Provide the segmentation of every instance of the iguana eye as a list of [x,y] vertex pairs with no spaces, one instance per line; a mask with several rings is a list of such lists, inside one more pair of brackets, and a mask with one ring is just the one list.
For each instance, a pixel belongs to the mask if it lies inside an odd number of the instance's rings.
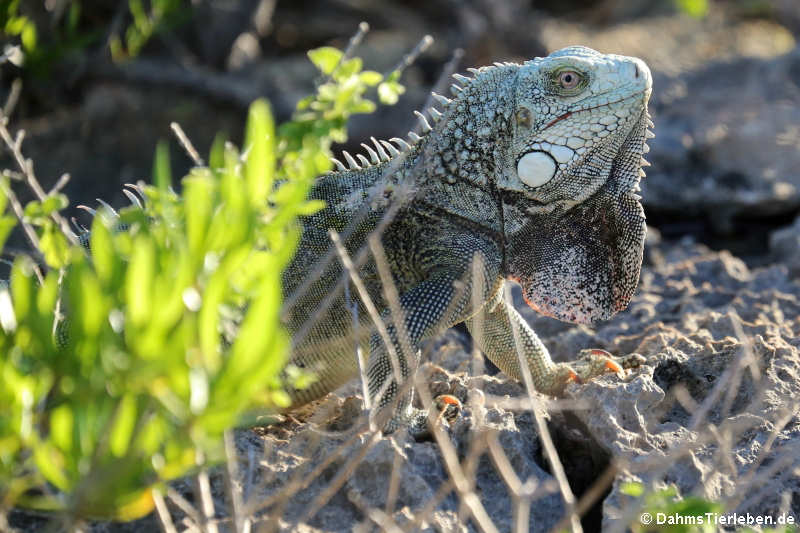
[[574,71],[561,71],[558,76],[558,81],[562,88],[567,89],[574,89],[580,82],[582,78],[580,74]]

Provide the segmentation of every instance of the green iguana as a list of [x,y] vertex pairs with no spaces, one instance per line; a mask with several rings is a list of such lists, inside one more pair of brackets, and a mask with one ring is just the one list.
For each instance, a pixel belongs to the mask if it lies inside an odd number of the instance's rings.
[[[294,336],[292,363],[315,373],[318,379],[307,389],[289,391],[295,407],[322,397],[358,374],[357,345],[368,355],[366,367],[370,400],[380,407],[397,405],[387,430],[409,425],[413,433],[426,430],[426,413],[412,407],[409,387],[398,399],[399,381],[407,380],[417,365],[419,343],[463,321],[487,357],[508,376],[523,380],[515,345],[519,345],[538,391],[558,396],[570,381],[580,381],[638,365],[643,359],[635,354],[617,360],[601,350],[590,350],[572,364],[554,363],[542,343],[506,297],[503,288],[508,279],[520,283],[526,302],[541,314],[580,324],[607,319],[627,306],[638,284],[646,225],[638,193],[650,123],[647,106],[653,80],[647,66],[640,59],[599,53],[576,45],[521,64],[505,63],[473,70],[474,78],[456,76],[453,100],[434,94],[442,109],[430,109],[433,127],[419,114],[425,135],[410,134],[411,144],[397,138],[363,145],[369,158],[343,153],[349,167],[335,160],[339,170],[319,177],[310,195],[325,202],[327,207],[303,220],[303,234],[297,255],[284,274],[285,322]],[[357,273],[386,327],[383,338],[331,246],[330,230],[336,230],[350,256],[364,258]],[[366,249],[369,235],[378,232],[391,279],[399,297],[400,312],[393,312],[374,252]]]

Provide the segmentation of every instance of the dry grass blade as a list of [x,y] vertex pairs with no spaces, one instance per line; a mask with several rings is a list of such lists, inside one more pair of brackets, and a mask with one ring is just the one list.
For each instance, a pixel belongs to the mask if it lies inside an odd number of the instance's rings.
[[402,529],[398,525],[392,517],[390,513],[382,511],[374,507],[370,507],[358,494],[350,490],[347,494],[348,500],[356,506],[360,512],[379,527],[381,531],[393,533],[402,533]]
[[[577,502],[574,508],[575,513],[580,516],[584,515],[600,498],[604,496],[608,488],[613,482],[617,474],[624,470],[615,462],[611,462],[603,472],[583,494]],[[569,524],[571,517],[566,514],[550,531],[553,533],[563,531]]]
[[[523,483],[518,477],[499,442],[496,431],[487,435],[487,442],[489,454],[498,472],[505,483],[511,494],[512,505],[514,514],[514,532],[523,533],[529,530],[530,520],[530,505],[539,483],[534,477]],[[570,517],[566,516],[562,521],[561,529],[568,526]]]
[[400,483],[401,471],[403,464],[403,456],[399,448],[398,441],[402,443],[405,439],[405,431],[402,431],[397,437],[397,439],[393,438],[391,440],[394,450],[394,454],[391,473],[388,486],[385,509],[385,514],[391,516],[394,511],[394,507],[398,497]]
[[[519,362],[520,370],[522,374],[526,391],[530,402],[530,409],[533,415],[540,434],[540,439],[553,474],[558,483],[559,488],[566,507],[566,512],[570,519],[570,527],[573,532],[577,533],[582,531],[579,518],[575,509],[575,497],[570,487],[563,467],[548,429],[535,395],[535,390],[530,370],[524,356],[519,329],[515,321],[510,320],[515,347]],[[506,301],[513,301],[509,286],[507,283],[504,287]]]
[[344,289],[345,307],[350,309],[352,320],[352,336],[354,340],[354,353],[358,367],[365,409],[371,410],[371,398],[369,392],[366,362],[359,338],[359,332],[360,326],[358,304],[352,300],[349,283],[344,283]]
[[358,292],[359,296],[367,311],[378,333],[385,345],[391,362],[395,380],[399,387],[403,380],[399,358],[392,340],[387,328],[382,319],[379,312],[357,272],[338,234],[333,230],[329,230],[329,235],[335,247],[344,268]]
[[368,238],[368,244],[374,258],[380,279],[384,298],[388,303],[390,313],[401,348],[401,354],[405,357],[407,361],[415,361],[413,355],[415,350],[411,345],[407,328],[405,314],[400,303],[400,297],[395,284],[382,246],[380,242],[378,233],[371,233]]
[[152,496],[163,533],[177,533],[177,531],[172,520],[170,513],[163,496],[162,492],[158,489],[153,489]]
[[462,467],[458,460],[458,456],[454,446],[435,419],[433,410],[431,409],[432,399],[427,387],[427,383],[416,382],[418,390],[424,406],[429,412],[429,428],[439,448],[448,473],[459,496],[464,503],[476,525],[483,531],[491,533],[499,531],[486,511],[482,503],[471,487],[470,483],[466,477]]
[[[214,519],[215,511],[213,499],[207,470],[203,467],[195,477],[195,482],[197,495],[203,515],[204,520],[201,524],[204,531],[208,533],[218,533],[218,529]],[[198,462],[202,464],[202,460]]]
[[226,456],[225,488],[235,528],[236,533],[249,533],[251,526],[250,518],[242,513],[242,490],[239,484],[240,474],[238,466],[239,462],[232,430],[226,430],[223,436]]
[[170,487],[167,487],[166,495],[177,507],[187,515],[184,521],[188,521],[191,527],[196,527],[199,531],[199,526],[203,521],[197,509],[178,492],[174,489]]

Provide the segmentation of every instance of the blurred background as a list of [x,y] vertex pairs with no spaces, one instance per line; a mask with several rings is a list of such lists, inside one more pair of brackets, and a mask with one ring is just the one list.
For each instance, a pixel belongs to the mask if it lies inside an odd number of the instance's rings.
[[[351,150],[368,137],[401,137],[416,124],[411,110],[422,108],[451,60],[457,71],[498,61],[524,61],[573,43],[645,59],[655,77],[651,111],[656,126],[643,193],[649,223],[668,239],[689,237],[718,249],[727,248],[754,265],[778,257],[800,273],[799,230],[773,231],[791,225],[800,210],[800,51],[796,45],[800,29],[800,2],[793,0],[231,0],[3,0],[0,24],[5,61],[0,68],[0,101],[6,102],[12,128],[27,130],[22,152],[34,161],[38,177],[47,189],[64,173],[72,174],[65,191],[73,204],[92,204],[98,196],[117,206],[126,204],[120,184],[150,179],[155,143],[169,138],[176,177],[191,166],[169,130],[170,121],[179,122],[202,154],[206,153],[216,131],[241,132],[247,104],[261,95],[269,97],[279,121],[289,117],[297,100],[312,91],[315,73],[305,51],[325,44],[344,48],[363,20],[371,28],[353,54],[363,57],[366,68],[388,73],[428,34],[435,40],[402,76],[407,90],[395,107],[382,107],[374,114],[355,117],[349,129]],[[5,152],[0,159],[3,168],[14,168]]]

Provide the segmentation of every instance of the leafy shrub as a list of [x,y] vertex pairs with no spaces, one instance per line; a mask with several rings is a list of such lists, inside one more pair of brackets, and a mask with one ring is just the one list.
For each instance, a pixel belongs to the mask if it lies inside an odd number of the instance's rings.
[[[14,260],[8,287],[0,289],[0,510],[15,505],[68,512],[77,517],[131,519],[149,513],[154,505],[151,491],[161,484],[223,457],[223,433],[244,420],[251,409],[287,404],[278,376],[286,361],[289,338],[280,325],[281,292],[280,273],[293,255],[300,235],[296,216],[313,212],[322,205],[305,197],[314,177],[330,169],[331,141],[344,139],[347,117],[375,109],[365,92],[384,81],[381,74],[362,71],[360,60],[344,58],[340,51],[328,48],[308,53],[325,77],[315,96],[302,100],[292,121],[275,128],[268,103],[257,100],[250,108],[242,152],[219,136],[211,148],[207,166],[196,166],[182,181],[182,193],[173,192],[165,145],[155,150],[154,185],[141,188],[145,206],[132,205],[114,216],[108,209],[99,209],[86,240],[91,254],[63,234],[51,216],[67,206],[64,195],[52,195],[26,205],[24,223],[35,229],[47,270],[39,283],[35,263],[24,255]],[[0,247],[15,223],[5,195],[0,196]],[[0,185],[8,193],[9,182]]]
[[[100,43],[106,38],[106,29],[115,13],[113,9],[104,14],[90,12],[88,17],[84,14],[81,1],[71,0],[63,15],[43,23],[44,17],[35,18],[26,13],[25,6],[29,10],[42,8],[34,5],[22,6],[20,0],[5,0],[0,3],[0,35],[18,42],[26,70],[40,76],[51,76],[50,67],[69,54]],[[150,39],[159,32],[172,27],[186,19],[192,7],[183,0],[127,0],[127,23],[121,36],[115,33],[108,36],[108,48],[113,60],[119,62],[137,56]]]

